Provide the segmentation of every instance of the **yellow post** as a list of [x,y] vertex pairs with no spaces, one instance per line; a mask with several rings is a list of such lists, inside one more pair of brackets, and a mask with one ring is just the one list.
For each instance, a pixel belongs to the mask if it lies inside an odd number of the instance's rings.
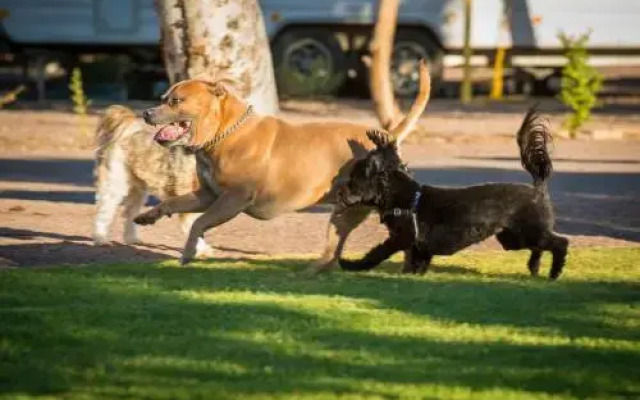
[[504,47],[498,47],[496,51],[495,61],[494,65],[493,72],[492,86],[490,96],[491,99],[499,100],[502,99],[503,93],[504,62],[506,50]]
[[507,43],[508,39],[507,38],[509,34],[509,19],[507,14],[510,14],[509,0],[506,0],[500,17],[497,48],[494,63],[492,85],[490,95],[491,99],[499,100],[503,98],[504,75],[504,67]]

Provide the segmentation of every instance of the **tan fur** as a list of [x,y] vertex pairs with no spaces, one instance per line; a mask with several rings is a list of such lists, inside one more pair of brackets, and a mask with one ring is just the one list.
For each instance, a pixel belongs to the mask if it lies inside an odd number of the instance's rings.
[[[214,147],[205,145],[212,139],[234,125],[247,109],[247,104],[219,83],[210,83],[199,80],[189,80],[173,86],[163,97],[163,104],[147,111],[147,122],[168,123],[187,119],[193,122],[190,142],[190,146],[202,148],[197,152],[198,170],[202,188],[194,193],[169,199],[138,217],[135,221],[143,224],[152,223],[162,216],[177,212],[205,212],[194,224],[183,254],[183,262],[188,262],[194,253],[196,240],[207,230],[227,221],[242,212],[260,219],[269,219],[283,213],[298,210],[322,202],[333,203],[336,184],[344,177],[354,159],[363,157],[373,145],[366,136],[367,126],[342,122],[320,122],[293,124],[272,116],[254,115]],[[336,264],[348,233],[367,216],[362,210],[347,210],[332,216],[324,255],[318,264],[318,270],[329,268]],[[426,65],[421,63],[421,90],[406,118],[390,132],[401,142],[413,128],[429,100],[430,82]]]
[[[146,125],[127,107],[116,105],[108,108],[100,120],[95,136],[96,148],[96,161],[94,173],[96,180],[97,191],[96,195],[97,207],[94,223],[94,242],[98,245],[107,243],[111,224],[119,205],[124,205],[123,215],[125,219],[124,234],[124,242],[130,244],[138,242],[133,218],[138,213],[148,194],[152,194],[161,199],[189,193],[197,187],[195,158],[181,149],[166,149],[156,143]],[[196,216],[180,215],[180,221],[186,234],[190,230],[191,224]],[[199,252],[203,255],[211,251],[203,242],[198,244]]]

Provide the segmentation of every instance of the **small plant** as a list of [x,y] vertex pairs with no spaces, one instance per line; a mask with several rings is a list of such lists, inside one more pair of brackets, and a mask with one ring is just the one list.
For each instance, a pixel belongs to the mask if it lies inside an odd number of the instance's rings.
[[0,108],[4,108],[3,107],[16,101],[19,95],[26,90],[25,86],[23,85],[19,85],[19,86],[12,90],[0,96]]
[[603,77],[594,67],[588,64],[589,56],[587,46],[591,31],[578,36],[573,36],[560,32],[558,37],[562,45],[567,62],[562,71],[561,86],[561,92],[558,99],[572,109],[572,113],[567,119],[564,124],[568,130],[571,138],[575,138],[578,130],[590,117],[592,109],[600,104],[597,96],[602,87]]
[[78,123],[79,129],[83,137],[88,137],[90,133],[87,116],[88,112],[88,108],[91,102],[87,98],[83,89],[82,74],[80,69],[76,67],[73,69],[69,86],[71,93],[71,99],[73,103],[73,110],[79,117]]

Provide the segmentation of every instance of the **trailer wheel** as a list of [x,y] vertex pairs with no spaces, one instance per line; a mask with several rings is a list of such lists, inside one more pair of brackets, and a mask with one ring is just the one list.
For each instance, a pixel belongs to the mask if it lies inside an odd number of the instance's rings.
[[419,73],[418,64],[420,59],[425,59],[428,64],[431,76],[432,93],[436,93],[438,89],[442,76],[443,64],[443,52],[441,47],[434,40],[431,36],[421,30],[400,28],[397,32],[394,45],[391,62],[391,77],[396,96],[401,97],[415,97],[419,90]]
[[278,37],[275,42],[273,48],[274,67],[279,94],[286,96],[298,96],[331,95],[336,93],[344,83],[347,74],[346,57],[340,45],[335,36],[331,31],[323,29],[290,29]]

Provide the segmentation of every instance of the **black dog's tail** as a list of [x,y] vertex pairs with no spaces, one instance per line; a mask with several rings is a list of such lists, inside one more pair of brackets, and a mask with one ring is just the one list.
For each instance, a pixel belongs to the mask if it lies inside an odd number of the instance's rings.
[[527,113],[517,134],[517,140],[520,150],[521,162],[524,168],[532,175],[535,187],[541,189],[546,190],[548,181],[552,172],[552,162],[547,149],[548,144],[552,142],[552,138],[547,120],[540,116],[534,105]]

